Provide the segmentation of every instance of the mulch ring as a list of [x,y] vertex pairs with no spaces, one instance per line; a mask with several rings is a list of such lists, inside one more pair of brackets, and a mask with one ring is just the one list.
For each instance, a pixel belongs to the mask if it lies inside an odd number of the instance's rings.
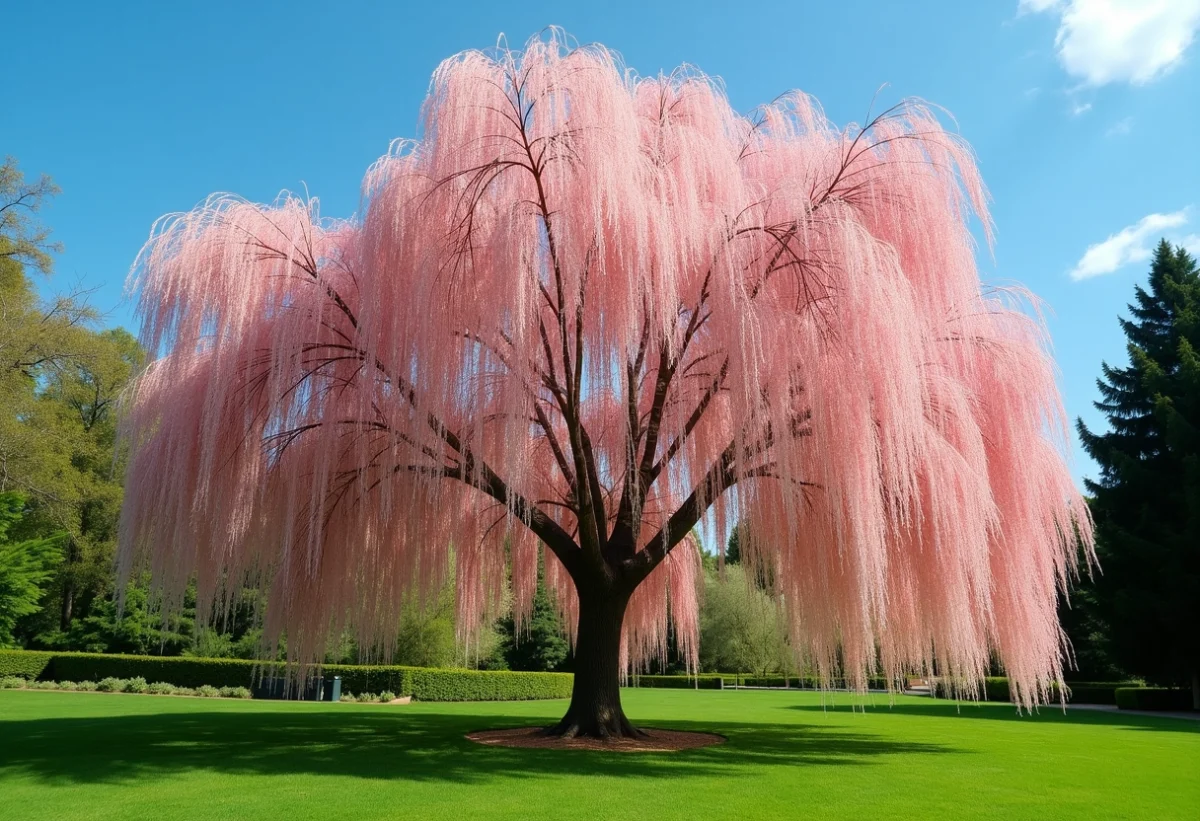
[[584,737],[568,738],[546,735],[543,727],[524,727],[520,728],[476,731],[466,735],[467,739],[483,745],[536,749],[607,751],[616,752],[669,752],[700,748],[723,743],[727,739],[719,734],[652,728],[641,728],[644,736],[636,738],[602,739]]

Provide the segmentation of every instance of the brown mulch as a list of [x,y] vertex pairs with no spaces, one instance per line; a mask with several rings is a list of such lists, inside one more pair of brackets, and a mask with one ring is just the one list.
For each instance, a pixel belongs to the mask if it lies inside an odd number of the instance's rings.
[[651,728],[642,728],[644,737],[613,739],[579,738],[567,738],[545,735],[543,727],[524,727],[514,729],[486,730],[469,733],[466,738],[477,743],[493,746],[539,749],[608,751],[617,752],[668,752],[699,748],[722,743],[727,739],[718,734]]

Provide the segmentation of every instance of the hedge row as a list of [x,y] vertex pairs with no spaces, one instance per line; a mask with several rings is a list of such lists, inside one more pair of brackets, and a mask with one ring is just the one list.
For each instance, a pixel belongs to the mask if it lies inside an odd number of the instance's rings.
[[675,675],[637,675],[630,682],[633,686],[649,688],[700,689],[723,689],[723,676],[714,674],[704,674],[697,676]]
[[1141,687],[1133,688],[1121,687],[1115,690],[1116,704],[1119,708],[1156,711],[1188,711],[1194,709],[1192,691],[1184,689]]
[[[107,678],[127,679],[140,677],[149,681],[169,683],[181,687],[252,687],[261,676],[282,675],[285,669],[280,665],[265,665],[246,660],[7,650],[0,650],[0,675],[54,681],[97,681]],[[357,693],[390,691],[400,696],[412,696],[415,700],[436,701],[515,700],[567,698],[571,695],[572,675],[562,673],[537,673],[432,669],[381,665],[325,665],[322,670],[324,676],[341,676],[343,691]]]
[[28,651],[0,650],[0,678],[9,677],[18,677],[31,680],[38,679],[50,664],[54,654],[50,652]]
[[[1112,705],[1117,704],[1116,691],[1121,688],[1142,689],[1137,682],[1067,682],[1067,702],[1081,704],[1101,704]],[[1007,677],[986,677],[983,682],[982,694],[985,700],[1006,702],[1011,700],[1010,685]],[[936,695],[943,698],[954,696],[944,682],[938,682]],[[1059,688],[1053,685],[1049,698],[1052,703],[1059,700]]]

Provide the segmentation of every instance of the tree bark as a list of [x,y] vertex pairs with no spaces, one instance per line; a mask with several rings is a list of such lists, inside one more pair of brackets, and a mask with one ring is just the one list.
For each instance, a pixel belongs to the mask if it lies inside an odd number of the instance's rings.
[[578,631],[574,655],[575,667],[571,702],[567,712],[559,723],[546,729],[547,734],[564,737],[625,738],[644,735],[632,726],[623,712],[620,697],[620,645],[623,620],[631,592],[612,588],[586,592],[579,590],[580,607]]

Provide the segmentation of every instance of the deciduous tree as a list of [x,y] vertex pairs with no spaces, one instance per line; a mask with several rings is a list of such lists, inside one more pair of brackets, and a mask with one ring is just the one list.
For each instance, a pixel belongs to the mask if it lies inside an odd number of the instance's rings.
[[144,558],[170,598],[195,574],[201,601],[220,606],[227,580],[249,578],[269,590],[265,636],[286,635],[289,656],[310,662],[351,623],[362,646],[387,645],[407,590],[441,586],[454,545],[459,625],[485,627],[501,605],[509,555],[517,622],[531,613],[539,548],[545,545],[547,575],[567,614],[576,671],[572,703],[554,733],[609,736],[633,733],[619,702],[621,671],[665,654],[668,625],[695,666],[700,559],[690,531],[709,510],[719,533],[732,503],[745,522],[743,553],[767,556],[787,606],[792,644],[826,680],[842,672],[861,688],[879,662],[888,677],[933,665],[966,685],[980,680],[994,649],[1026,706],[1045,696],[1062,671],[1054,595],[1075,567],[1075,529],[1089,537],[1089,520],[1060,454],[1066,429],[1042,328],[1008,293],[981,288],[967,218],[973,210],[987,226],[985,194],[968,148],[919,103],[903,104],[851,129],[833,128],[808,96],[789,94],[745,117],[733,111],[717,83],[693,71],[637,79],[601,46],[571,48],[557,31],[516,51],[460,53],[435,71],[419,140],[400,142],[366,174],[362,215],[350,222],[319,219],[316,204],[287,196],[268,206],[222,196],[159,223],[135,267],[145,346],[159,356],[139,384],[127,423],[132,454],[120,565],[126,573]]

